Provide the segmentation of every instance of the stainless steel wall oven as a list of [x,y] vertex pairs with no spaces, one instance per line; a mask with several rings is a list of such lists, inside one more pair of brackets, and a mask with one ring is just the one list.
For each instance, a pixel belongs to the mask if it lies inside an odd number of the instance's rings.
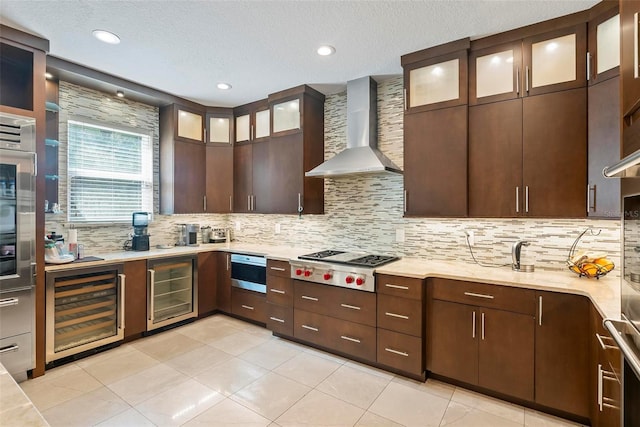
[[266,258],[261,256],[248,255],[242,254],[231,254],[231,285],[235,287],[262,293],[266,293]]

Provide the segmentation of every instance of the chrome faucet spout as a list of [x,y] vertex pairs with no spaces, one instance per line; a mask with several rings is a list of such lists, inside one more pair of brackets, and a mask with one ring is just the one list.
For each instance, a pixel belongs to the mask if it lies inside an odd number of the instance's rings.
[[529,246],[531,242],[524,240],[518,240],[513,244],[512,249],[512,270],[516,271],[520,271],[521,267],[520,259],[521,257],[521,246]]

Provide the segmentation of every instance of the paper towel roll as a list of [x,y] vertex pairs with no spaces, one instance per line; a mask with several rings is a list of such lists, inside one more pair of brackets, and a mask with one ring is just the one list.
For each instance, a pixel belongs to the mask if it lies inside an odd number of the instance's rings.
[[77,234],[77,229],[69,229],[68,232],[68,243],[70,244],[74,243],[77,243],[78,233]]

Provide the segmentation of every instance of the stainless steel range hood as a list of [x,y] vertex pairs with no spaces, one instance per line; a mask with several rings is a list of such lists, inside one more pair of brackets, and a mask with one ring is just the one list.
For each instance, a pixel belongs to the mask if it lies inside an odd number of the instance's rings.
[[337,178],[358,175],[388,172],[397,173],[402,173],[399,167],[378,150],[377,145],[377,83],[368,76],[347,82],[347,148],[333,157],[311,170],[305,173],[306,177]]

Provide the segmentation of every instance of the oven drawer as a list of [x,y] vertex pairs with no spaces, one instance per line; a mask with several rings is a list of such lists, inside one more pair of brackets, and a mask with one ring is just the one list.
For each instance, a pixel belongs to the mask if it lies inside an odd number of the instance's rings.
[[272,275],[287,278],[291,278],[291,267],[289,263],[290,262],[277,260],[267,259],[267,275]]
[[423,336],[423,312],[422,307],[424,303],[420,300],[415,300],[386,295],[378,295],[377,308],[377,322],[378,327],[419,337]]
[[535,291],[531,290],[505,286],[445,279],[431,279],[433,286],[433,299],[435,299],[509,311],[536,316],[536,308]]
[[34,321],[34,303],[32,290],[24,290],[22,291],[0,293],[0,338],[4,338],[26,333],[31,332]]
[[266,309],[266,328],[276,333],[288,336],[293,336],[293,322],[294,316],[292,307],[285,307],[267,302]]
[[377,293],[406,298],[422,300],[424,295],[424,284],[422,279],[410,278],[407,277],[378,274],[376,277],[376,289]]
[[26,333],[0,340],[0,362],[6,369],[10,373],[15,377],[26,379],[26,371],[34,368],[33,349],[33,337],[31,333]]
[[387,330],[381,329],[377,329],[377,362],[390,367],[409,373],[418,375],[422,375],[424,370],[423,357],[423,341],[421,338]]
[[326,285],[322,285],[298,281],[294,281],[294,307],[308,311],[323,314],[345,320],[376,327],[376,293],[353,290]]
[[262,323],[266,323],[266,302],[264,294],[245,290],[237,288],[232,288],[232,301],[231,308],[232,313],[238,316],[258,322]]
[[292,307],[293,303],[293,280],[288,276],[286,277],[276,276],[269,274],[267,277],[267,301],[279,305]]
[[376,349],[376,331],[374,327],[368,326],[298,309],[294,309],[294,337],[330,349],[364,360],[375,361]]

